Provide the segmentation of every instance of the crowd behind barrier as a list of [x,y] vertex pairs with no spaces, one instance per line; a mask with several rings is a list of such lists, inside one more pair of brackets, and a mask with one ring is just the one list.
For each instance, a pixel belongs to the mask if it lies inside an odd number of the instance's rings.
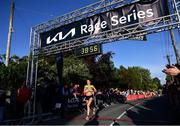
[[[77,84],[73,85],[74,86],[69,86],[65,84],[64,86],[58,86],[55,84],[45,84],[43,85],[37,85],[36,94],[36,113],[34,113],[38,115],[40,114],[52,112],[58,113],[62,116],[66,115],[68,111],[77,111],[75,110],[82,112],[86,111],[86,108],[85,97],[83,93],[83,87],[82,87]],[[26,104],[34,105],[29,101],[34,101],[33,93],[30,88],[21,86],[22,87],[17,90],[11,90],[13,91],[7,93],[6,98],[5,96],[5,92],[0,90],[0,121],[11,119],[17,119],[25,117],[28,109]],[[101,107],[107,107],[113,104],[120,103],[125,103],[129,101],[147,98],[155,96],[157,96],[158,92],[153,91],[153,92],[148,91],[144,92],[145,91],[131,90],[133,89],[124,91],[117,88],[108,88],[110,89],[100,88],[102,89],[97,89],[97,91],[94,97],[94,104],[96,108]]]
[[[98,94],[95,96],[96,100],[96,105],[103,105],[105,107],[111,105],[113,103],[127,103],[125,102],[136,100],[148,98],[153,97],[158,95],[154,93],[148,95],[144,94],[130,94],[126,96],[122,94]],[[61,108],[62,106],[63,103],[65,107],[69,109],[76,108],[84,108],[85,104],[85,97],[83,96],[74,97],[73,95],[68,95],[70,96],[67,96],[63,102],[58,102],[55,104],[55,108]]]
[[[158,92],[156,91],[147,91],[129,90],[124,91],[120,90],[117,88],[111,88],[109,89],[98,89],[95,96],[94,97],[95,101],[94,105],[95,104],[97,108],[102,107],[107,107],[113,104],[120,103],[125,103],[129,101],[143,99],[152,97],[157,96],[158,96]],[[79,95],[77,95],[72,92],[69,93],[71,94],[64,96],[63,95],[63,99],[58,99],[58,102],[55,103],[55,108],[56,110],[60,109],[62,113],[67,113],[62,111],[69,111],[78,110],[82,112],[85,110],[86,106],[85,101],[85,95],[84,97],[83,93],[79,93]]]

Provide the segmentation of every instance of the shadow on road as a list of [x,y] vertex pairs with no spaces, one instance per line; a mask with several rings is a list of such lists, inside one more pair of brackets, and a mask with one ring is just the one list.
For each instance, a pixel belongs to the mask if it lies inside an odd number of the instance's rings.
[[[120,119],[114,120],[114,122],[113,126],[117,126],[123,124],[143,125],[167,125],[180,124],[180,121],[179,121],[177,116],[175,115],[170,106],[168,103],[168,101],[167,97],[158,97],[143,101],[142,104],[136,105],[134,104],[136,103],[138,102],[133,103],[134,102],[126,103],[132,106],[134,106],[132,109],[126,110],[126,114]],[[54,120],[41,123],[42,124],[49,124],[54,125],[52,124],[64,125],[68,125],[73,123],[77,124],[92,125],[98,125],[102,124],[102,122],[100,116],[101,115],[100,111],[103,110],[103,107],[100,107],[96,112],[96,113],[92,119],[86,122],[84,118],[85,117],[85,113],[81,113],[77,112],[76,115],[74,112],[68,113],[65,114],[69,116],[71,115],[71,117],[66,117],[63,119],[61,118]],[[139,100],[138,103],[141,102]]]
[[171,109],[168,103],[167,97],[157,97],[150,100],[148,100],[141,105],[137,106],[131,103],[127,103],[129,104],[133,106],[134,106],[134,108],[126,111],[126,116],[131,119],[134,124],[137,125],[167,125],[180,124],[180,121],[179,123],[178,119]]
[[86,123],[85,122],[84,126],[89,125],[97,125],[95,126],[99,125],[98,119],[99,117],[99,112],[104,108],[100,107],[96,112],[96,113],[92,119]]

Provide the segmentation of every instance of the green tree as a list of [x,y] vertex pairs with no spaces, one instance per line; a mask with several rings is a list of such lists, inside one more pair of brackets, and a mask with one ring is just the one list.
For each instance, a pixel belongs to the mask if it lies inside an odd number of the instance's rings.
[[79,83],[82,82],[87,79],[91,78],[91,76],[89,72],[89,70],[85,63],[84,64],[82,60],[77,58],[73,55],[72,55],[70,56],[69,56],[64,59],[63,74],[64,82],[68,83],[75,82]]
[[[133,88],[131,89],[148,90],[156,90],[162,87],[158,78],[151,78],[151,74],[149,70],[141,67],[131,67],[125,68],[124,66],[120,66],[120,68],[115,68],[112,60],[113,52],[109,52],[98,56],[92,56],[80,59],[71,54],[67,54],[64,59],[63,68],[63,82],[69,84],[73,82],[82,83],[84,80],[92,78],[94,84],[98,87],[118,87],[124,89]],[[27,70],[27,66],[29,59],[27,56],[21,57],[14,55],[10,58],[10,63],[8,67],[5,66],[5,55],[0,55],[0,86],[6,88],[16,88],[20,86],[26,79]],[[54,56],[49,57],[40,57],[38,65],[38,83],[44,82],[46,81],[57,82],[57,70]]]
[[98,59],[97,63],[99,75],[97,79],[98,79],[99,83],[105,85],[109,87],[111,86],[112,88],[113,84],[112,81],[114,80],[113,76],[114,72],[115,69],[114,64],[112,61],[112,57],[113,53],[111,52],[107,52],[109,53],[104,54]]
[[157,86],[153,86],[155,87],[154,90],[161,89],[162,89],[162,86],[160,81],[159,78],[156,77],[152,79],[152,83]]
[[0,85],[1,87],[9,89],[10,88],[16,88],[20,86],[23,82],[24,81],[26,80],[26,76],[27,64],[28,59],[27,57],[23,57],[21,58],[15,55],[10,58],[10,62],[8,67],[6,67],[4,63],[5,63],[5,55],[1,55],[1,59],[0,72]]
[[123,66],[121,65],[118,72],[119,82],[120,80],[119,84],[118,88],[119,87],[123,89],[128,89],[128,84],[129,82],[126,78],[128,74],[128,73],[127,69]]
[[39,60],[38,65],[38,83],[43,83],[47,81],[52,81],[57,82],[57,74],[56,65],[53,63],[47,61],[51,61],[50,59],[52,58],[43,58]]
[[152,88],[152,81],[151,74],[149,70],[141,67],[129,67],[126,69],[125,67],[121,66],[120,65],[119,71],[120,85],[121,85],[120,87],[128,88],[133,89],[144,90],[148,90]]
[[117,70],[114,66],[114,62],[113,64],[112,59],[113,54],[112,52],[108,52],[106,53],[101,55],[88,57],[89,58],[84,58],[84,60],[87,65],[91,75],[92,75],[92,78],[93,82],[96,86],[97,87],[104,87],[108,88],[106,87],[111,87],[116,86],[113,84],[117,84],[118,78],[118,76],[115,76],[118,74]]

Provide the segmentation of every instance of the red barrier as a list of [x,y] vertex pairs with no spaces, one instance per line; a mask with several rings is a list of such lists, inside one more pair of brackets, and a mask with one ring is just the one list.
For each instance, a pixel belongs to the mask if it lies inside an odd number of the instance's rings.
[[128,95],[127,97],[127,101],[129,101],[136,100],[138,97],[138,95]]
[[145,94],[134,95],[136,94],[132,95],[128,95],[127,97],[127,101],[131,101],[141,99],[150,98],[156,96],[156,94],[152,92],[149,92]]
[[131,101],[141,99],[150,98],[157,95],[151,93],[149,94],[145,94],[147,95],[142,94],[136,95],[128,95],[127,97],[127,101]]
[[141,95],[143,94],[139,95],[138,94],[138,99],[144,99],[145,97],[145,95]]
[[140,95],[128,95],[127,97],[127,101],[138,100],[138,99],[142,99],[146,98],[146,96],[142,94]]

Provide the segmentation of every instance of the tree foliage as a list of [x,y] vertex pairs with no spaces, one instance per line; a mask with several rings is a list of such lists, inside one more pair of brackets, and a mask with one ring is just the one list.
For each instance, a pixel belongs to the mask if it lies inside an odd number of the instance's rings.
[[[82,84],[85,79],[91,79],[96,86],[97,87],[102,87],[106,88],[111,87],[117,87],[122,89],[126,89],[151,90],[156,90],[162,87],[158,78],[152,78],[149,70],[141,67],[135,66],[127,68],[123,66],[116,68],[112,60],[113,56],[113,52],[109,52],[98,56],[92,56],[84,58],[77,58],[76,56],[69,54],[64,57],[63,68],[63,82],[68,84],[73,83],[78,83]],[[10,58],[10,63],[7,68],[4,63],[5,61],[5,55],[0,55],[0,86],[6,88],[16,88],[20,86],[26,79],[27,70],[28,58],[27,56],[19,57],[15,55]],[[57,67],[55,62],[55,58],[53,57],[43,57],[39,59],[38,66],[38,83],[42,83],[46,81],[50,81],[53,82],[58,83],[57,74]]]
[[47,58],[43,58],[39,60],[38,65],[38,83],[42,83],[48,81],[57,81],[57,74],[56,65],[53,63],[47,61],[50,61],[51,61],[49,57],[49,60]]
[[64,59],[63,73],[63,76],[64,82],[69,83],[73,83],[71,82],[78,83],[83,82],[85,80],[91,78],[91,76],[89,72],[89,70],[86,65],[87,64],[84,64],[82,60],[77,58],[73,55],[69,56]]
[[152,78],[149,70],[141,67],[130,67],[126,68],[122,66],[121,65],[119,71],[120,81],[120,85],[123,84],[121,85],[126,85],[125,88],[141,90],[158,90],[156,89],[160,88],[160,80],[157,78]]
[[111,87],[115,82],[116,84],[117,78],[117,76],[115,74],[117,73],[117,69],[114,66],[114,62],[113,64],[112,59],[113,54],[112,52],[108,52],[108,53],[100,55],[101,56],[95,57],[96,56],[89,57],[84,59],[86,64],[87,64],[89,70],[91,75],[92,75],[92,79],[94,84],[98,87]]
[[16,88],[20,86],[23,82],[24,81],[26,80],[26,76],[27,66],[28,57],[25,57],[27,56],[21,58],[17,56],[15,56],[15,55],[10,58],[10,62],[8,67],[6,67],[4,63],[5,61],[5,55],[1,55],[0,58],[1,56],[0,60],[1,58],[0,65],[0,86],[4,88]]

